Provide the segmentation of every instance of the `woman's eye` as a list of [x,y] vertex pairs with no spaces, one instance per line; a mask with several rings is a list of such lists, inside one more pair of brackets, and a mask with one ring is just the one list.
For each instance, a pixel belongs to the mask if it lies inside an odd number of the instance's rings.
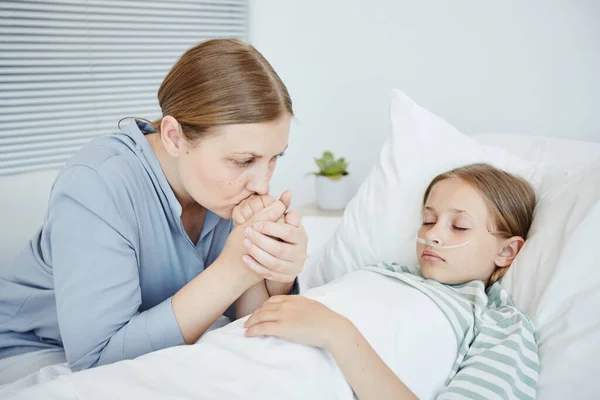
[[436,224],[433,222],[423,221],[422,225],[425,226],[430,226]]
[[233,160],[233,161],[236,166],[243,167],[250,165],[253,161],[253,159],[250,159],[246,160]]
[[276,162],[277,160],[285,155],[285,153],[280,153],[282,154],[279,154],[275,156],[271,159],[272,162]]
[[453,225],[453,228],[459,231],[466,231],[470,229],[468,228],[466,228]]

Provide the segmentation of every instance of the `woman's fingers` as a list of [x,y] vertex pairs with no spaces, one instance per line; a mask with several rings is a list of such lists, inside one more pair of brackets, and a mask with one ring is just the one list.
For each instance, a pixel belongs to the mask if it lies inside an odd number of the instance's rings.
[[[272,237],[264,235],[261,233],[249,227],[244,230],[245,235],[250,241],[254,245],[276,258],[283,261],[295,261],[295,249],[296,251],[295,245],[284,242]],[[247,245],[246,247],[250,249]]]
[[255,260],[252,256],[248,255],[243,255],[242,260],[245,264],[247,266],[255,273],[260,276],[266,279],[273,279],[274,275],[269,269],[263,266]]
[[247,250],[249,255],[257,262],[268,269],[273,273],[276,273],[284,275],[288,275],[290,271],[295,269],[291,262],[272,255],[260,247],[251,242],[247,237],[243,243]]
[[296,211],[291,211],[285,214],[285,222],[298,228],[301,224],[301,215]]
[[264,278],[272,281],[281,282],[291,282],[295,279],[296,275],[288,275],[281,273],[276,272],[266,267],[260,263],[253,257],[245,254],[242,258],[243,262],[253,271],[258,275]]
[[270,222],[261,222],[253,224],[253,229],[265,235],[280,239],[287,243],[296,244],[301,243],[304,238],[305,234],[303,228],[297,227],[290,224],[281,224]]

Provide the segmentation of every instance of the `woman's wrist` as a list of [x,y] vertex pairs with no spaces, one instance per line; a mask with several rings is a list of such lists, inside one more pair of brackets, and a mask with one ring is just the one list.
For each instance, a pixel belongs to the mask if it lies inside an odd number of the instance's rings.
[[290,294],[293,287],[295,281],[289,282],[278,282],[269,280],[265,280],[266,284],[267,291],[269,296],[284,295]]
[[216,267],[223,270],[230,278],[230,281],[238,284],[243,292],[265,279],[258,275],[248,268],[241,260],[237,263],[231,261],[221,257],[218,257],[209,268]]

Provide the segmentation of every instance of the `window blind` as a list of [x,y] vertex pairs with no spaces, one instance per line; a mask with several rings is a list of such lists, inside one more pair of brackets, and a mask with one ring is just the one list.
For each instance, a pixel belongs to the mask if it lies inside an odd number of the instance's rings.
[[173,1],[143,0],[64,0],[0,1],[0,175],[23,173],[37,170],[59,168],[80,147],[94,137],[115,132],[120,117],[137,116],[149,119],[160,118],[160,111],[156,95],[163,78],[182,53],[194,45],[207,39],[227,37],[245,40],[247,36],[247,0],[177,0]]

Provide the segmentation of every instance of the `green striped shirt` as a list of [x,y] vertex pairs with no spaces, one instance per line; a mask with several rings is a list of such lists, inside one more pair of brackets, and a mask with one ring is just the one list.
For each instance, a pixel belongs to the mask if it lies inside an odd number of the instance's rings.
[[483,281],[473,281],[458,285],[447,285],[434,280],[423,278],[418,268],[413,268],[387,263],[380,263],[366,267],[366,269],[396,278],[424,293],[442,310],[451,325],[456,337],[458,350],[457,357],[447,381],[447,385],[437,398],[441,400],[454,399],[535,399],[539,368],[539,362],[537,340],[533,324],[527,315],[517,309],[511,301],[507,292],[497,282],[486,290]]

